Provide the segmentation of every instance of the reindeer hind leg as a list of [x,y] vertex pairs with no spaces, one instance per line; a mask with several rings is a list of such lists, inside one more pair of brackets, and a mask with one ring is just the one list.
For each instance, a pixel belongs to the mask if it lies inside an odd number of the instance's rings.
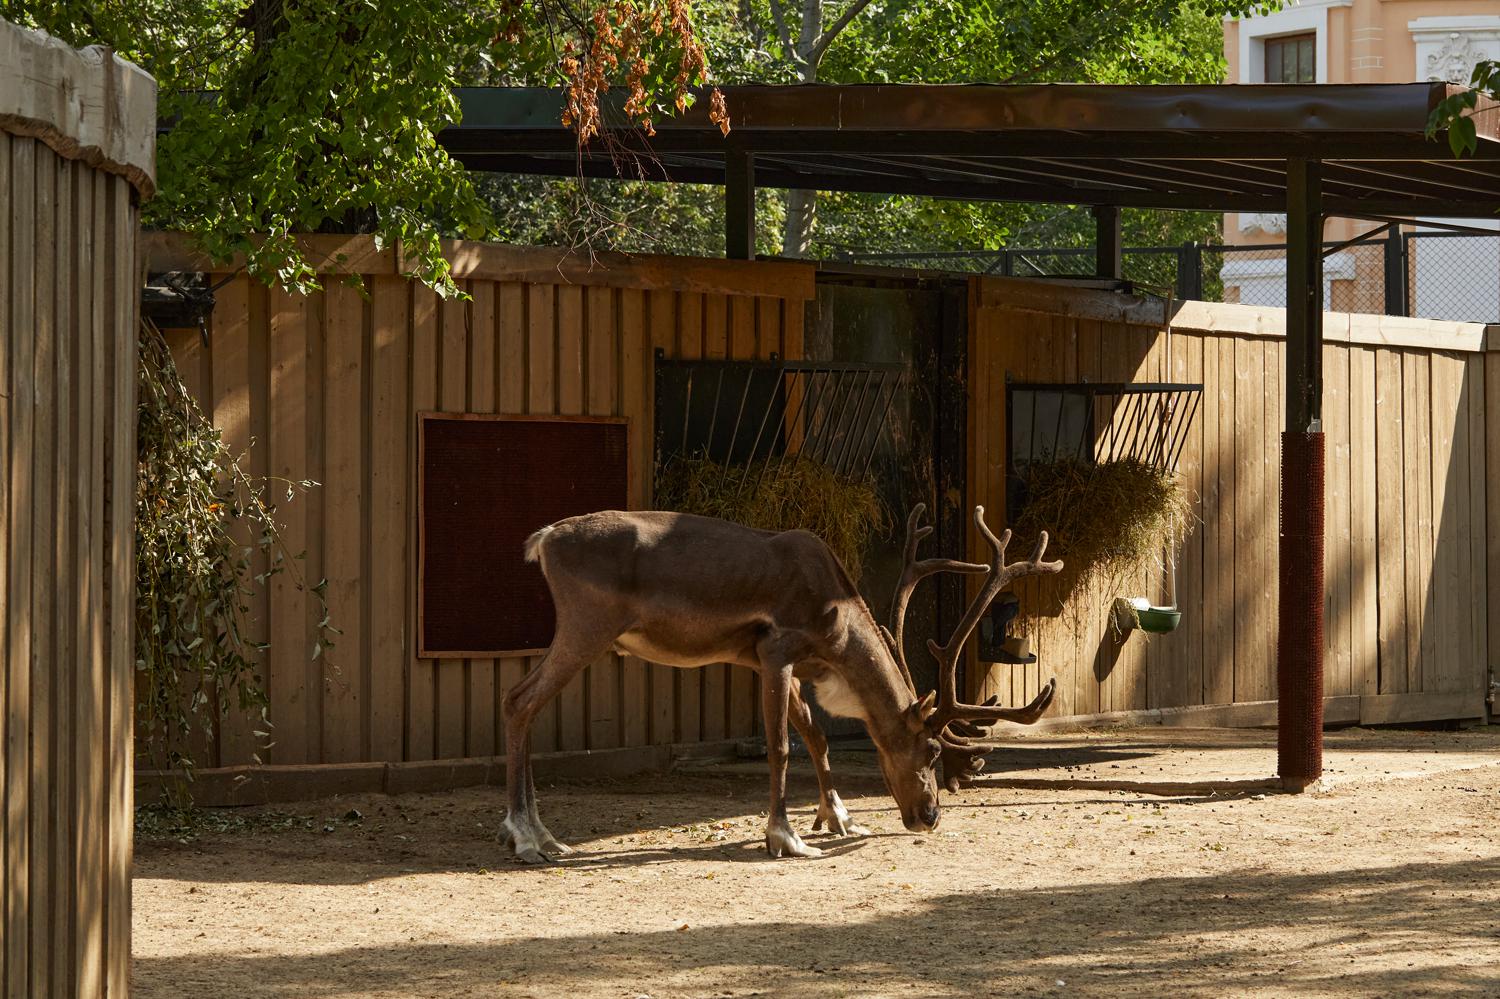
[[513,849],[517,857],[526,863],[544,863],[571,851],[550,833],[540,820],[530,758],[530,728],[537,714],[573,677],[608,650],[615,636],[595,628],[584,631],[566,626],[560,618],[554,642],[537,668],[507,694],[503,705],[506,724],[508,812],[502,824],[501,839]]

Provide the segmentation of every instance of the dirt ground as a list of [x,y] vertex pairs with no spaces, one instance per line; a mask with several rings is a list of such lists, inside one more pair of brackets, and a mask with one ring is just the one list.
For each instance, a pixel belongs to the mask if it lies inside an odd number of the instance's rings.
[[[767,860],[763,849],[764,763],[748,762],[620,781],[572,782],[539,788],[543,820],[578,853],[546,869],[515,866],[495,842],[503,788],[398,797],[362,796],[216,816],[217,829],[140,835],[135,884],[134,986],[138,997],[560,996],[564,997],[1110,995],[1500,995],[1500,727],[1456,732],[1350,731],[1329,735],[1327,788],[1299,796],[1265,794],[1230,782],[1266,776],[1275,766],[1271,734],[1165,729],[1024,737],[998,750],[980,784],[946,800],[940,830],[924,837],[905,833],[867,752],[843,751],[833,760],[843,798],[872,835],[858,840],[811,838],[829,852],[817,860]],[[792,780],[793,824],[807,835],[816,788],[803,756]],[[1212,792],[1191,782],[1223,780]]]

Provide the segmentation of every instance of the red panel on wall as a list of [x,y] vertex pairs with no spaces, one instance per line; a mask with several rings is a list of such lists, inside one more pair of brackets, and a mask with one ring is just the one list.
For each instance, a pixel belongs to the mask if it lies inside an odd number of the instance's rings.
[[598,510],[626,508],[628,501],[628,431],[624,418],[495,417],[486,415],[419,413],[420,497],[419,654],[426,657],[481,657],[545,648],[551,641],[556,619],[541,569],[522,560],[522,545],[531,532],[560,519]]

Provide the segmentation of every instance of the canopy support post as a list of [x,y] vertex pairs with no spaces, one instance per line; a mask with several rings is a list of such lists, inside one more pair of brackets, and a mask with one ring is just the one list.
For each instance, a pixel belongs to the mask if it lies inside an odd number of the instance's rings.
[[1282,437],[1280,499],[1278,643],[1277,648],[1278,715],[1278,774],[1285,789],[1299,792],[1320,779],[1322,768],[1324,608],[1324,443],[1321,428],[1323,332],[1323,282],[1321,180],[1321,161],[1300,158],[1287,160],[1287,283],[1285,405],[1286,422]]
[[1095,221],[1096,277],[1117,280],[1123,279],[1123,267],[1120,213],[1119,207],[1112,205],[1098,205],[1091,209]]
[[725,153],[725,223],[726,257],[730,259],[749,260],[754,259],[756,238],[754,164],[754,154],[748,151],[730,150]]

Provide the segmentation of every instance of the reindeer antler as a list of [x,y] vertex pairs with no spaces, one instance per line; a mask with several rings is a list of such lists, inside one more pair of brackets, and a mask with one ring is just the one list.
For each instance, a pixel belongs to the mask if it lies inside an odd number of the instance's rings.
[[983,506],[975,506],[974,524],[990,547],[992,555],[985,584],[969,606],[955,631],[944,646],[930,639],[927,646],[939,665],[937,706],[928,721],[932,731],[948,735],[943,731],[952,723],[1009,721],[1033,723],[1050,703],[1055,689],[1055,680],[1050,681],[1030,704],[1022,708],[1003,708],[993,703],[974,705],[959,702],[956,691],[956,670],[962,649],[982,616],[996,597],[1016,579],[1029,575],[1057,573],[1064,567],[1062,561],[1042,562],[1048,542],[1047,532],[1042,532],[1032,556],[1025,561],[1005,564],[1005,552],[1013,534],[1008,528],[998,539],[985,523]]
[[932,534],[934,528],[919,524],[925,512],[925,503],[919,503],[910,511],[906,526],[903,572],[893,595],[890,613],[890,630],[887,634],[898,665],[913,695],[917,696],[916,688],[904,655],[904,621],[909,599],[920,581],[930,575],[945,571],[968,574],[989,572],[985,565],[940,558],[920,560],[916,558],[919,543]]
[[[953,658],[948,667],[948,688],[953,689],[957,653],[984,611],[1009,581],[1025,573],[1019,571],[1004,577],[1003,543],[998,542],[983,522],[983,507],[976,508],[975,520],[991,545],[1001,544],[996,560],[999,572],[990,566],[940,558],[917,560],[918,544],[932,533],[932,527],[920,525],[926,504],[917,504],[907,519],[903,572],[892,599],[890,629],[880,628],[913,695],[919,696],[904,656],[904,621],[909,600],[920,580],[945,570],[962,574],[991,573],[983,594],[970,608],[955,637]],[[994,716],[964,714],[939,724],[935,712],[929,722],[942,747],[941,753],[943,784],[956,793],[962,780],[974,778],[983,768],[989,748],[980,742],[996,720],[1035,721],[1050,702],[1054,685],[1050,683],[1040,696],[1024,709],[998,708],[998,698],[992,696],[983,705],[962,706]],[[1045,546],[1045,538],[1033,561],[1038,561]],[[941,692],[943,658],[939,656]],[[1055,563],[1056,568],[1035,571],[1057,571],[1062,563]]]

